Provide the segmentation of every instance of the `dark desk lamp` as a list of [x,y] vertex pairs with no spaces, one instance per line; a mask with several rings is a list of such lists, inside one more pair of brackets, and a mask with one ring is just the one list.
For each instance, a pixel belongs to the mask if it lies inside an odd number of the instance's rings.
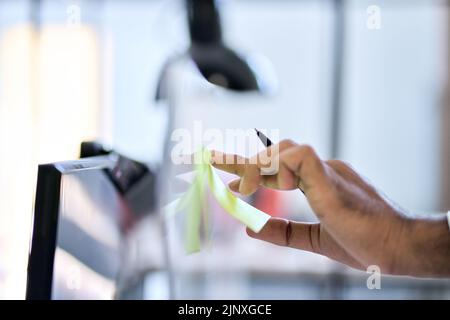
[[240,57],[232,50],[225,45],[222,38],[222,32],[219,13],[214,0],[187,0],[187,8],[191,45],[189,53],[202,75],[210,82],[219,86],[238,91],[251,91],[260,89],[256,72]]
[[[186,54],[191,58],[204,78],[211,83],[229,89],[242,92],[251,91],[263,91],[261,82],[262,78],[257,71],[235,52],[231,49],[227,47],[222,38],[222,31],[219,12],[215,0],[186,0],[189,30],[191,44]],[[156,97],[158,101],[163,95],[161,91],[167,69],[173,60],[170,60],[165,66],[159,80]]]

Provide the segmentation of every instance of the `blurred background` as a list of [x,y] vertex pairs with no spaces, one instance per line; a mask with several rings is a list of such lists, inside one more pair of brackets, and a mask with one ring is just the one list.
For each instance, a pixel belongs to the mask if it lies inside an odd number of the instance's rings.
[[[313,145],[323,158],[339,158],[347,161],[392,199],[413,214],[438,214],[450,209],[450,161],[449,2],[442,0],[263,0],[217,0],[221,15],[224,39],[230,47],[264,65],[267,74],[274,75],[273,92],[266,95],[195,89],[195,81],[184,86],[176,102],[179,114],[176,127],[190,127],[195,120],[200,120],[206,128],[257,128],[278,130],[280,139],[287,138]],[[25,294],[26,272],[32,222],[33,202],[38,164],[78,158],[80,141],[96,139],[131,158],[150,163],[160,162],[167,110],[155,97],[163,68],[167,61],[189,47],[185,1],[178,0],[0,0],[0,298],[23,298]],[[385,299],[450,298],[450,281],[398,277],[382,277],[382,290],[368,290],[366,284],[367,274],[347,268],[322,257],[253,241],[245,236],[242,225],[218,217],[220,228],[209,245],[200,253],[188,256],[172,252],[177,278],[176,298],[288,299],[353,298]],[[315,221],[303,196],[294,192],[278,193],[264,190],[248,201],[271,214],[300,220]],[[218,208],[213,207],[215,216],[224,216]],[[160,246],[156,241],[147,246]]]

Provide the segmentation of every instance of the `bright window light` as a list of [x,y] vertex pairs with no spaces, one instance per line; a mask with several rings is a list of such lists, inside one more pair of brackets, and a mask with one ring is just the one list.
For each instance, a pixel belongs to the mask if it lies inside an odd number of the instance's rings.
[[26,272],[31,225],[32,202],[38,163],[50,162],[77,158],[81,141],[97,137],[99,129],[100,89],[99,45],[97,35],[94,30],[87,26],[77,26],[55,25],[43,25],[39,33],[29,25],[15,26],[5,30],[0,40],[0,111],[0,196],[0,289],[0,298],[23,298],[26,284]]

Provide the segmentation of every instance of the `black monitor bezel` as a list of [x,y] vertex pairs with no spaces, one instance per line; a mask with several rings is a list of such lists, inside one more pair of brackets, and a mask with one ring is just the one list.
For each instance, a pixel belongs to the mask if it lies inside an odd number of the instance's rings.
[[33,224],[31,245],[28,262],[26,296],[26,300],[50,300],[52,292],[53,265],[56,246],[59,212],[59,208],[61,193],[61,179],[63,175],[71,174],[83,171],[112,169],[115,163],[114,158],[110,156],[100,156],[76,160],[39,165],[34,209],[33,216]]

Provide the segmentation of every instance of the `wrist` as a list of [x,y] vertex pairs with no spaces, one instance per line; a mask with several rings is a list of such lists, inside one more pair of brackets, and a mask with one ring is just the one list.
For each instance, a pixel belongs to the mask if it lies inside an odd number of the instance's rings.
[[405,230],[403,234],[405,246],[405,251],[401,258],[402,260],[401,267],[398,273],[406,275],[422,277],[450,277],[450,235],[449,222],[446,215],[440,215],[424,218],[409,218],[405,223]]

